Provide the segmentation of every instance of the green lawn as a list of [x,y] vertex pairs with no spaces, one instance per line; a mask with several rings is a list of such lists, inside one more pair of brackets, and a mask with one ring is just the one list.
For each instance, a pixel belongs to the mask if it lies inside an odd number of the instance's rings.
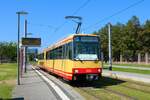
[[[126,66],[139,67],[146,67],[150,68],[150,64],[112,64],[115,65],[122,66]],[[108,63],[104,63],[104,67],[106,65],[108,65]]]
[[[145,74],[149,74],[150,76],[150,70],[142,70],[136,69],[122,68],[117,68],[112,66],[113,70],[113,71],[117,71],[128,72],[134,73]],[[129,66],[134,67],[143,67],[150,68],[150,63],[149,65],[137,64],[112,64],[114,65],[118,66],[116,65],[121,66],[126,66],[131,67]],[[104,64],[104,68],[103,66],[104,69],[108,69],[108,64]]]
[[11,94],[12,90],[16,83],[15,79],[16,81],[17,72],[16,74],[17,70],[17,66],[16,63],[11,63],[13,64],[0,64],[0,98],[4,98],[3,99],[7,98],[11,98]]
[[123,68],[115,68],[114,66],[113,71],[118,71],[129,72],[134,73],[145,74],[149,74],[150,76],[150,70],[141,70],[135,69]]

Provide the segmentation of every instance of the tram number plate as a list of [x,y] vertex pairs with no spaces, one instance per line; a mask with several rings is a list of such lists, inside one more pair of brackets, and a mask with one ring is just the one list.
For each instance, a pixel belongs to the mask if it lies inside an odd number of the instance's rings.
[[93,71],[91,69],[87,69],[86,72],[88,73]]

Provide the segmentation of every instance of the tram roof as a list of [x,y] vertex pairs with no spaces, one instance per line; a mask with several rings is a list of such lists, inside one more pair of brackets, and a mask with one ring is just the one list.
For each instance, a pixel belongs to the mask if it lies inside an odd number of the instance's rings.
[[72,35],[71,35],[61,40],[50,46],[49,47],[44,49],[44,51],[48,51],[58,47],[62,45],[72,41],[73,39],[73,37],[78,36],[96,36],[98,35],[90,34],[74,34]]

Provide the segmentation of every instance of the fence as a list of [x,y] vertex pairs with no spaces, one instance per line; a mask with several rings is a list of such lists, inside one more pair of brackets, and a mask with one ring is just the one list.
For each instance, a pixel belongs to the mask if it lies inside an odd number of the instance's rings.
[[137,54],[133,57],[122,57],[124,56],[120,55],[120,61],[113,61],[117,63],[117,62],[120,63],[132,63],[145,64],[150,64],[150,53],[139,53]]

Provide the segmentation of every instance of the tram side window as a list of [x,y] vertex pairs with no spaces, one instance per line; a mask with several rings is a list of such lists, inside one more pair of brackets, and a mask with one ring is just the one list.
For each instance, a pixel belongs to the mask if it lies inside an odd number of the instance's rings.
[[52,59],[62,59],[62,47],[63,46],[59,47],[53,50],[51,50],[48,56],[50,56],[47,58]]
[[47,52],[46,53],[46,59],[50,59],[50,51],[49,51]]
[[38,55],[38,59],[40,60],[44,59],[44,53]]
[[58,59],[62,59],[62,46],[58,48]]
[[68,44],[69,46],[69,52],[68,50],[69,54],[69,59],[72,59],[72,42]]
[[54,49],[50,51],[49,54],[49,59],[55,59],[55,50]]
[[72,59],[72,42],[71,42],[67,44],[66,43],[65,55],[65,59]]
[[65,59],[66,57],[66,51],[65,53],[66,49],[65,47],[67,46],[63,45],[62,47],[62,59]]
[[72,42],[59,47],[47,52],[46,55],[47,59],[72,59],[72,43]]
[[52,59],[56,59],[56,49],[55,49],[53,50],[52,51]]

